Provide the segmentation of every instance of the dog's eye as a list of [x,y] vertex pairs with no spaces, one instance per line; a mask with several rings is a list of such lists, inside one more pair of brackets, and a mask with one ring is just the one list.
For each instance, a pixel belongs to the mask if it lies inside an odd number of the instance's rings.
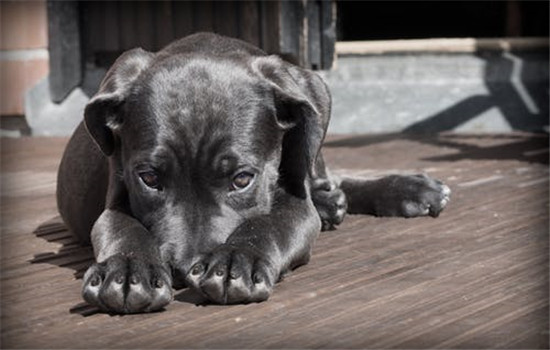
[[160,185],[158,175],[153,171],[144,171],[146,172],[141,172],[138,174],[144,184],[151,188],[158,189],[159,189]]
[[243,189],[250,185],[254,177],[254,174],[247,172],[242,172],[238,174],[233,178],[233,184],[232,182],[233,189],[237,190],[239,189]]

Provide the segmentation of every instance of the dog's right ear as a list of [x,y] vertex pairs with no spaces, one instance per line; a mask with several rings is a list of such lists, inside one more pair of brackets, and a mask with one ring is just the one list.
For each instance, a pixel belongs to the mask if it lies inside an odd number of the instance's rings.
[[123,53],[116,61],[106,74],[101,83],[98,91],[86,106],[84,113],[85,124],[89,133],[104,154],[108,156],[112,154],[114,150],[114,137],[113,130],[123,122],[120,110],[129,92],[132,85],[139,75],[149,66],[154,54],[138,48]]
[[308,173],[312,176],[316,160],[324,137],[325,129],[323,122],[323,117],[312,100],[311,95],[324,95],[326,87],[319,77],[301,68],[286,63],[276,55],[254,57],[252,64],[252,70],[259,76],[263,78],[273,93],[275,112],[275,118],[278,126],[284,133],[282,142],[281,161],[279,172],[290,190],[299,197],[305,198],[307,192],[304,183]]

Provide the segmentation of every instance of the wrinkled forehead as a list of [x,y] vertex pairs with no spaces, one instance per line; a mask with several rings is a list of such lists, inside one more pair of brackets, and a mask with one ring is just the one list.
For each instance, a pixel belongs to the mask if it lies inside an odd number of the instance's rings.
[[150,71],[144,78],[144,86],[149,92],[150,101],[158,111],[164,114],[174,113],[174,111],[186,111],[190,114],[216,113],[221,111],[234,112],[255,104],[266,95],[262,88],[261,81],[250,72],[242,62],[229,60],[202,58],[187,59],[175,57],[164,61],[157,66],[152,67]]
[[174,62],[155,69],[142,80],[142,84],[136,88],[126,105],[127,123],[125,122],[126,132],[132,133],[132,149],[140,149],[144,150],[166,144],[177,145],[180,151],[195,155],[206,147],[217,147],[217,152],[226,152],[230,150],[244,155],[249,154],[256,157],[267,157],[277,142],[277,132],[275,123],[273,102],[268,91],[262,86],[259,80],[242,67],[233,65],[228,62],[211,61],[203,59],[193,61],[182,66]]

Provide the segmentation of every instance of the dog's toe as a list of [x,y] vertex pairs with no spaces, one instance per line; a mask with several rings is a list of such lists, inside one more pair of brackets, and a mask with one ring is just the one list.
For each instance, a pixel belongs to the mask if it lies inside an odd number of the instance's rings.
[[269,297],[273,283],[266,263],[259,257],[250,252],[233,247],[223,245],[206,257],[205,257],[191,268],[188,274],[187,280],[190,286],[200,292],[212,302],[220,304],[230,304],[254,302],[259,302],[265,300]]
[[172,300],[171,277],[162,267],[146,263],[138,259],[114,256],[101,263],[92,265],[85,274],[82,292],[83,297],[89,304],[97,306],[104,311],[118,313],[133,313],[159,310]]
[[438,180],[429,177],[425,175],[394,175],[387,178],[389,190],[384,193],[384,197],[376,207],[376,216],[401,216],[409,218],[428,215],[436,218],[448,204],[450,200],[451,191],[449,187]]
[[317,179],[313,184],[312,189],[312,199],[314,204],[321,219],[323,231],[334,229],[336,225],[339,225],[343,220],[345,216],[347,208],[347,199],[343,191],[337,187],[329,180],[321,180]]

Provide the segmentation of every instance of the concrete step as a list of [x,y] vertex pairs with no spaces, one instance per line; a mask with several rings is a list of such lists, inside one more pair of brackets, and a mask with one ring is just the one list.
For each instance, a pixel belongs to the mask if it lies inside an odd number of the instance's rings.
[[[508,132],[513,130],[540,131],[548,129],[549,81],[548,55],[541,53],[493,53],[482,54],[399,54],[340,56],[334,70],[319,72],[330,87],[333,97],[332,121],[329,127],[329,133],[383,133],[407,131],[420,133],[446,131],[469,132]],[[26,117],[34,135],[70,135],[82,118],[82,112],[86,103],[97,87],[105,71],[89,68],[86,72],[83,86],[77,89],[61,104],[51,103],[47,79],[43,80],[26,94]]]
[[408,131],[413,132],[433,132],[453,130],[459,132],[507,132],[513,130],[536,131],[546,130],[548,126],[549,77],[548,55],[544,53],[508,53],[487,52],[478,54],[398,54],[347,56],[339,56],[335,70],[320,73],[331,88],[333,99],[333,111],[329,133],[360,133],[373,132],[378,133]]

